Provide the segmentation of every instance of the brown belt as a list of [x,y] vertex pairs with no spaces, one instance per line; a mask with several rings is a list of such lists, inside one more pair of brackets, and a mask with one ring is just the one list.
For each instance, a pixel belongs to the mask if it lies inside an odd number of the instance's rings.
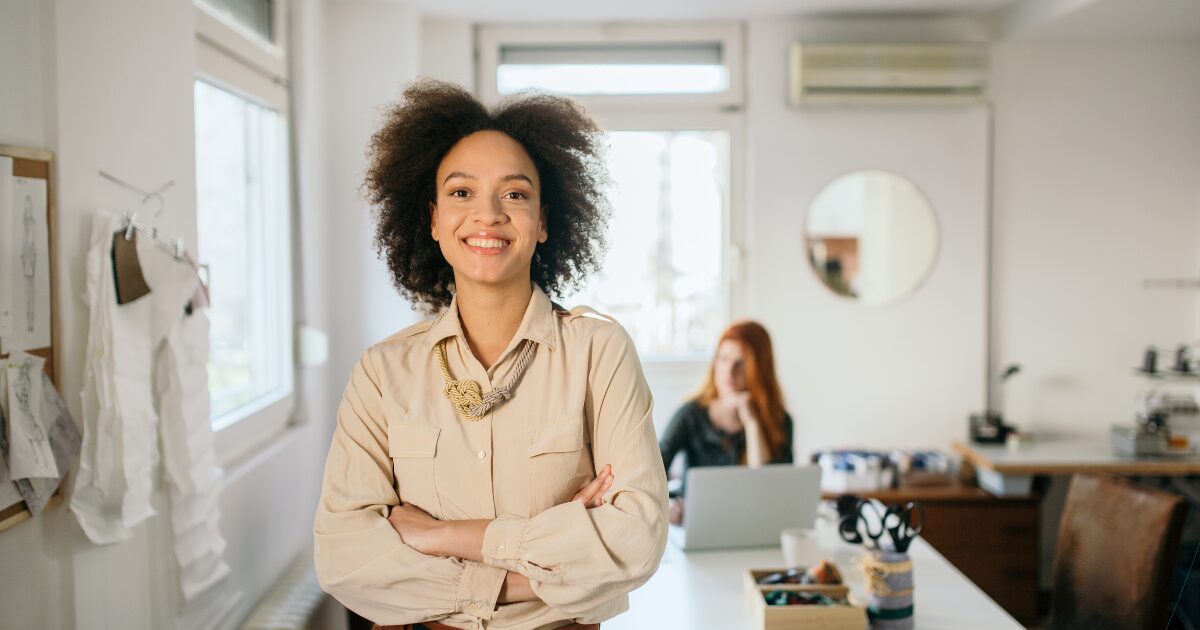
[[[459,630],[454,627],[436,622],[431,621],[414,624],[382,626],[377,624],[372,625],[372,630]],[[557,630],[599,630],[601,624],[584,624],[575,623],[564,626],[562,626]]]

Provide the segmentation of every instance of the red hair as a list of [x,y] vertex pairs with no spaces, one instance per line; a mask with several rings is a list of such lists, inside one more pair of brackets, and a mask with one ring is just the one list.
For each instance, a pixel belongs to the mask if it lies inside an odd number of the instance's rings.
[[[769,334],[761,324],[749,319],[732,323],[722,334],[716,347],[727,340],[736,343],[741,347],[744,358],[744,367],[750,407],[761,425],[762,433],[769,448],[769,461],[779,455],[786,439],[784,401],[776,376],[772,346]],[[718,397],[715,379],[715,369],[716,351],[709,366],[705,382],[694,398],[700,404],[706,407]]]

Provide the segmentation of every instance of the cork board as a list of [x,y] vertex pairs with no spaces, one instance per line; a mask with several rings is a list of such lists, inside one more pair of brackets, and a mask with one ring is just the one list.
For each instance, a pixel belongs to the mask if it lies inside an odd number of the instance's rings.
[[[22,215],[29,236],[18,235],[17,225],[0,227],[0,238],[12,234],[17,238],[26,238],[23,244],[31,253],[12,266],[7,259],[0,266],[4,269],[14,268],[14,275],[23,268],[28,271],[21,283],[12,278],[13,294],[20,294],[11,301],[18,307],[13,309],[10,334],[0,337],[0,359],[7,357],[12,350],[21,350],[45,359],[45,370],[58,390],[62,391],[57,351],[59,340],[59,315],[56,297],[57,284],[54,161],[53,153],[46,150],[0,144],[0,156],[12,158],[12,179],[44,180],[44,217],[41,197],[34,196],[34,201],[24,200],[18,208],[14,201],[14,212],[33,215],[28,218]],[[30,518],[30,512],[18,493],[15,484],[8,482],[0,486],[0,532]],[[62,501],[61,487],[46,506],[48,510]],[[32,213],[26,212],[25,204],[29,204]],[[38,277],[38,271],[46,274],[44,279]]]

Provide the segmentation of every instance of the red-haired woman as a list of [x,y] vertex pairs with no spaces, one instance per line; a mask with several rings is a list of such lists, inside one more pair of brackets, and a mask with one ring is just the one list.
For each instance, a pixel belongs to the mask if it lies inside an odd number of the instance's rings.
[[[785,410],[781,391],[775,373],[773,352],[769,335],[763,326],[753,321],[741,321],[731,325],[722,334],[704,384],[696,395],[677,410],[660,440],[660,449],[665,466],[669,469],[676,455],[682,452],[686,455],[685,468],[695,466],[745,465],[756,467],[767,463],[793,463],[793,421]],[[669,514],[672,523],[681,524],[683,508],[681,489],[678,497],[672,498]]]

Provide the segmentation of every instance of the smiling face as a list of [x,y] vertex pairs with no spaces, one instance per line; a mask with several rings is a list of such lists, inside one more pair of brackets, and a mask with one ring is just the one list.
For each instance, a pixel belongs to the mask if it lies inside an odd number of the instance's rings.
[[504,133],[489,130],[473,133],[456,143],[442,160],[437,170],[436,199],[431,206],[432,237],[438,241],[442,254],[454,270],[456,289],[468,284],[498,286],[519,285],[529,282],[531,262],[537,244],[546,240],[547,234],[540,194],[540,181],[533,160],[519,143]]
[[741,344],[730,339],[720,342],[713,364],[713,377],[719,395],[724,396],[746,390],[745,355]]

